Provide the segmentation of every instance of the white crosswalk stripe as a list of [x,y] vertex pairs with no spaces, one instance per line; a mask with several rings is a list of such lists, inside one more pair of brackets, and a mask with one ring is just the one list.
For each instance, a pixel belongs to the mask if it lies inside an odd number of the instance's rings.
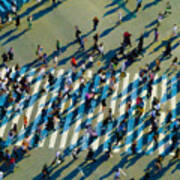
[[[166,102],[166,99],[167,101],[167,77],[164,77],[162,81],[161,92],[161,98],[163,98],[164,97]],[[159,137],[158,142],[159,140],[159,145],[160,147],[158,148],[159,154],[162,154],[164,152],[164,148],[165,146],[164,142],[162,142],[165,137],[164,132],[162,132],[162,129],[160,133],[159,132]],[[164,104],[161,104],[161,107],[162,110],[159,120],[159,129],[161,129],[163,128],[163,124],[165,120],[166,114],[164,111],[166,110],[162,108],[166,108],[164,107],[162,107],[165,103],[166,103],[165,101]]]
[[[53,148],[55,145],[58,134],[59,125],[57,125],[56,131],[51,134],[49,142],[49,148]],[[57,76],[59,77],[63,75],[64,70],[61,70],[60,72],[59,70]],[[58,95],[58,91],[53,95],[57,96]],[[59,124],[59,120],[57,123]]]
[[[153,87],[152,94],[150,102],[152,102],[153,98],[158,96],[157,95],[158,87],[156,83]],[[147,143],[149,143],[147,146],[146,152],[150,152],[154,145],[154,141],[152,139],[152,141]],[[159,78],[158,77],[156,74],[154,81],[155,81]],[[149,132],[151,130],[151,126],[149,126]]]
[[[118,100],[119,104],[120,104],[125,101],[128,95],[128,88],[129,80],[130,76],[128,72],[126,75],[127,76],[123,78],[123,81],[121,93],[124,92],[125,92],[124,97],[122,94],[122,98],[121,96],[120,100]],[[125,108],[126,104],[124,103],[122,106],[118,107],[118,118],[119,116],[118,121],[118,125],[119,125],[121,120],[123,119],[121,118],[125,112]],[[121,144],[120,142],[118,145],[118,148],[117,146],[113,151],[113,152],[118,153],[120,151],[120,147],[119,147]]]
[[[100,131],[98,132],[101,133],[102,122],[104,118],[104,112],[102,108],[102,106],[100,106],[99,113],[100,113],[97,119],[96,132]],[[98,134],[98,137],[92,144],[92,148],[95,150],[97,150],[100,142],[100,138],[102,137],[99,137],[100,134]],[[110,80],[109,78],[107,81],[106,79],[106,83],[103,89],[104,91],[107,86],[109,87],[109,84]]]
[[[134,129],[135,128],[131,127],[131,123],[128,123],[126,138],[125,151],[127,152],[131,146],[132,142],[133,141],[129,142],[131,143],[127,142],[129,136],[133,136],[132,135],[134,131]],[[135,106],[136,102],[136,98],[134,98],[134,96],[137,97],[137,91],[138,91],[137,87],[134,87],[133,88],[133,92],[131,93],[132,107]],[[133,86],[135,86],[134,85],[136,82],[137,80],[139,83],[139,78],[138,74],[135,74],[133,81]],[[128,122],[130,121],[134,121],[134,117],[130,118]],[[134,95],[133,93],[134,91],[135,93]],[[133,125],[135,124],[133,123],[132,123]],[[131,129],[130,131],[128,130]],[[132,117],[132,114],[131,115]]]

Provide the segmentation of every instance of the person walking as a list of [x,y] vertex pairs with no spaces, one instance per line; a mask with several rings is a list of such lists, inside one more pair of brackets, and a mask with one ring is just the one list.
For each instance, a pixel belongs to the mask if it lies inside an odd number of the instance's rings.
[[18,28],[20,24],[20,16],[18,14],[15,19],[15,24],[17,29]]
[[12,47],[10,47],[8,51],[8,55],[9,61],[12,60],[14,60],[14,48]]
[[99,20],[97,16],[96,15],[93,19],[93,31],[95,31],[96,30],[99,23]]
[[140,39],[139,37],[139,42],[137,48],[137,53],[143,56],[143,50],[144,38],[144,34],[141,34]]
[[130,46],[131,47],[132,46],[131,41],[131,39],[130,39],[132,35],[127,31],[125,32],[124,33],[123,38],[123,42],[124,46]]
[[121,178],[121,174],[124,174],[122,175],[127,176],[127,175],[121,168],[117,168],[119,169],[116,169],[114,177],[114,180],[120,180]]
[[44,164],[42,171],[42,178],[45,179],[50,179],[50,175],[47,165],[48,164]]
[[60,40],[56,40],[56,48],[57,56],[59,56],[61,51],[61,45]]
[[28,27],[29,31],[32,27],[32,15],[31,15],[27,17]]
[[118,23],[116,23],[120,25],[122,22],[122,12],[120,11],[118,11]]
[[172,48],[171,47],[171,40],[168,40],[165,51],[164,52],[164,57],[171,56],[172,55],[171,52]]
[[135,12],[139,11],[139,9],[140,9],[142,4],[142,0],[137,0]]
[[96,162],[96,159],[94,157],[94,152],[92,148],[90,147],[89,146],[88,151],[85,161],[86,162],[90,160],[93,160],[91,161]]
[[52,167],[55,163],[60,164],[64,162],[64,159],[60,150],[59,149],[56,153],[55,157],[51,164]]
[[155,61],[155,70],[154,71],[156,72],[160,70],[160,61],[158,57]]
[[155,28],[154,31],[154,42],[157,42],[159,39],[159,33],[158,28]]
[[172,62],[170,66],[169,70],[173,70],[171,71],[174,72],[178,70],[178,58],[176,56],[172,61]]
[[164,16],[168,15],[172,13],[171,10],[172,8],[170,3],[169,0],[166,4],[166,8],[164,14]]
[[80,37],[82,32],[80,31],[78,26],[75,26],[75,34],[76,40],[80,45]]
[[174,24],[172,30],[172,36],[177,36],[177,31],[178,29],[177,24]]
[[157,18],[157,27],[159,27],[161,23],[163,18],[163,14],[160,12],[159,11]]
[[99,47],[98,45],[98,51],[99,53],[103,58],[104,54],[104,48],[103,43],[100,43]]

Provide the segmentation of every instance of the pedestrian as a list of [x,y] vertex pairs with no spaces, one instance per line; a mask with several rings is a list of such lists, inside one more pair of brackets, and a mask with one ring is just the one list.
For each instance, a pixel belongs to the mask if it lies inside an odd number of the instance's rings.
[[104,48],[103,43],[99,43],[101,44],[98,46],[98,51],[100,55],[102,55],[103,58],[104,54]]
[[44,164],[42,171],[42,175],[43,179],[50,179],[50,174],[48,169],[47,164]]
[[31,15],[27,17],[28,27],[29,31],[32,27],[32,15]]
[[170,111],[169,109],[167,115],[166,120],[166,124],[169,124],[171,121],[173,116],[172,115],[171,109]]
[[56,68],[58,64],[58,56],[55,56],[53,59],[54,67]]
[[171,150],[171,151],[174,150],[174,149],[178,143],[178,135],[176,131],[174,135],[173,134],[171,141],[172,139]]
[[177,31],[178,29],[177,24],[174,24],[172,30],[172,36],[177,36]]
[[17,124],[16,123],[14,124],[12,129],[15,136],[16,138],[18,134]]
[[93,31],[95,31],[96,30],[99,23],[99,20],[97,16],[96,15],[93,19]]
[[42,46],[38,44],[37,46],[36,55],[37,55],[39,60],[41,60],[43,56],[43,47]]
[[131,146],[131,151],[133,155],[136,154],[136,148],[137,144],[136,140],[134,140]]
[[17,7],[15,3],[15,2],[12,1],[12,5],[11,8],[12,12],[16,17],[17,13]]
[[73,149],[72,152],[72,156],[74,160],[79,158],[77,156],[80,152],[81,148],[79,147],[80,148],[77,147]]
[[122,22],[122,13],[119,9],[118,14],[118,23],[116,23],[120,25]]
[[171,56],[171,49],[172,51],[171,46],[171,40],[168,40],[167,44],[165,48],[164,55],[164,57]]
[[147,87],[147,97],[150,98],[152,94],[152,83],[150,82],[148,82]]
[[16,15],[15,22],[16,20],[15,26],[16,24],[16,28],[18,28],[20,24],[20,16],[18,15]]
[[78,26],[75,26],[75,34],[76,40],[79,44],[80,42],[81,31],[80,31]]
[[160,61],[158,57],[155,61],[155,70],[154,71],[156,72],[160,70]]
[[102,111],[104,111],[106,107],[106,99],[104,98],[101,103],[102,105]]
[[164,14],[165,16],[171,14],[171,10],[172,8],[170,3],[169,0],[166,4],[166,8]]
[[77,66],[77,62],[75,57],[73,56],[71,60],[72,69],[73,67],[75,69]]
[[40,135],[41,131],[40,128],[37,128],[35,132],[34,139],[34,147],[38,147],[37,146],[40,140]]
[[157,173],[158,172],[162,169],[162,165],[163,157],[160,155],[159,155],[155,162],[155,166],[156,170],[155,172]]
[[172,70],[174,72],[178,70],[178,58],[176,56],[172,61],[172,62],[170,66],[169,70]]
[[119,49],[119,53],[118,54],[123,56],[124,57],[125,56],[124,51],[125,47],[124,49],[124,44],[122,42]]
[[60,164],[64,162],[64,160],[61,150],[59,149],[56,153],[55,157],[51,164],[52,167],[55,163]]
[[120,144],[119,143],[123,138],[126,133],[127,129],[127,123],[126,119],[123,119],[123,120],[120,124],[118,128],[117,128],[115,132],[116,138],[116,145]]
[[123,42],[124,46],[130,46],[131,47],[132,46],[131,41],[131,39],[130,39],[132,35],[128,32],[126,32],[128,31],[124,32],[123,37]]
[[8,59],[10,60],[14,60],[14,48],[12,47],[10,47],[8,51]]
[[137,48],[137,53],[142,55],[143,57],[143,50],[144,38],[144,34],[141,34],[140,39],[139,37],[139,42]]
[[93,160],[91,161],[96,162],[96,159],[94,157],[94,152],[92,148],[90,146],[88,149],[87,157],[86,155],[85,162],[86,162],[90,160]]
[[61,45],[60,40],[56,40],[56,48],[57,56],[59,56],[61,52]]
[[93,36],[94,44],[98,44],[99,37],[99,33],[97,33]]
[[3,61],[3,63],[9,62],[8,61],[8,57],[7,53],[4,52],[1,56]]
[[112,143],[110,141],[108,144],[108,148],[106,153],[107,157],[108,158],[112,157]]
[[135,12],[139,11],[139,9],[140,9],[142,4],[142,0],[135,0],[137,1],[136,6]]
[[163,18],[163,14],[160,12],[159,11],[157,18],[157,27],[159,27],[161,23]]
[[122,173],[124,176],[128,176],[127,175],[121,168],[117,168],[119,169],[116,169],[115,173],[114,180],[120,180],[121,176]]
[[110,79],[110,82],[109,89],[111,93],[115,90],[115,87],[116,79],[114,75],[112,75]]
[[21,147],[22,152],[25,153],[27,153],[30,157],[29,147],[30,149],[29,142],[29,138],[27,137],[26,136],[23,140]]
[[148,169],[150,168],[146,169],[145,174],[143,179],[146,180],[148,180],[150,177],[150,169]]
[[178,147],[175,152],[174,157],[173,156],[172,160],[176,159],[180,160],[180,148]]
[[81,36],[80,38],[80,48],[83,52],[85,49],[84,40]]
[[159,33],[158,28],[154,28],[154,42],[157,42],[159,39]]
[[48,58],[47,53],[43,53],[42,60],[46,68],[48,67]]

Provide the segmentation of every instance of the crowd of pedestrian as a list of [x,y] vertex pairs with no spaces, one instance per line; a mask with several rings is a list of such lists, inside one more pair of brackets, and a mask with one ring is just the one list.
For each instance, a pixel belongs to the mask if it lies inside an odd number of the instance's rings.
[[[152,97],[152,93],[155,76],[161,69],[161,63],[165,57],[172,57],[172,38],[178,36],[178,26],[174,24],[170,38],[165,46],[165,50],[160,58],[156,58],[153,68],[149,63],[139,69],[139,86],[147,86],[147,99],[138,95],[135,102],[135,107],[132,113],[132,102],[131,100],[126,102],[124,118],[120,123],[117,123],[117,119],[113,113],[111,108],[107,106],[106,98],[101,99],[101,103],[102,111],[108,110],[108,116],[102,120],[102,130],[105,132],[109,123],[115,123],[115,130],[112,134],[114,141],[109,143],[106,154],[107,160],[113,156],[112,147],[117,145],[122,142],[127,133],[127,122],[131,120],[131,116],[133,113],[136,122],[143,117],[143,114],[148,113],[148,120],[151,127],[148,133],[153,135],[154,142],[158,147],[159,135],[159,119],[161,114],[162,106],[160,99],[157,97]],[[77,59],[74,55],[70,61],[72,70],[74,76],[67,75],[64,82],[64,86],[63,90],[59,90],[58,95],[51,105],[52,112],[49,112],[47,107],[44,107],[41,112],[41,117],[34,135],[34,143],[32,147],[30,144],[30,134],[27,133],[20,147],[14,145],[12,151],[10,152],[7,141],[0,138],[0,161],[3,164],[0,171],[0,178],[14,171],[18,167],[16,163],[26,155],[30,156],[30,152],[31,148],[36,147],[41,139],[43,128],[50,132],[56,130],[57,124],[63,122],[62,118],[61,103],[65,97],[71,98],[75,95],[79,98],[83,92],[87,82],[92,81],[85,78],[85,72],[87,67],[85,62],[80,68],[82,75],[78,77],[80,84],[79,86],[80,94],[75,94],[73,85],[74,79],[78,73],[79,69]],[[4,77],[0,75],[0,96],[5,95],[7,100],[4,106],[0,106],[0,122],[5,118],[12,119],[18,113],[22,113],[24,128],[28,130],[29,127],[27,115],[23,113],[23,107],[20,105],[22,100],[29,101],[32,94],[32,90],[31,83],[28,77],[21,75],[21,68],[17,63],[15,67],[15,73],[13,73],[12,68],[7,66],[8,62],[15,59],[15,54],[12,46],[9,50],[1,55],[6,72]],[[125,31],[123,35],[123,40],[120,44],[117,51],[110,60],[107,68],[100,67],[98,71],[101,89],[106,85],[108,71],[110,74],[109,93],[111,94],[115,91],[116,77],[118,71],[117,66],[122,60],[119,76],[123,79],[127,74],[127,68],[145,55],[144,48],[144,33],[141,33],[137,44],[133,45],[131,41],[132,35],[129,31]],[[95,57],[98,56],[102,58],[105,56],[104,43],[100,42],[100,35],[97,31],[101,22],[97,16],[92,19],[93,43],[92,50],[87,56],[89,62],[93,63]],[[170,123],[174,124],[171,129],[173,135],[171,141],[170,152],[176,152],[171,161],[176,159],[180,160],[180,150],[178,146],[179,141],[178,136],[179,127],[180,123],[178,118],[172,116],[171,110],[167,113],[166,126]],[[50,88],[55,82],[55,77],[52,73],[47,71],[48,67],[48,57],[42,45],[38,44],[35,53],[39,62],[42,62],[41,67],[36,71],[42,75],[43,79],[47,78]],[[90,144],[98,137],[98,134],[91,124],[86,124],[86,133],[90,138],[84,164],[90,161],[97,163],[96,154]],[[162,23],[163,18],[170,15],[172,7],[169,1],[166,5],[165,12],[158,14],[157,25],[154,29],[154,42],[159,41],[159,28]],[[87,113],[92,107],[92,101],[99,98],[102,92],[92,88],[85,96],[85,108]],[[80,46],[80,51],[84,51],[86,48],[85,44],[87,40],[79,26],[75,26],[75,37],[76,41]],[[53,60],[56,68],[58,64],[58,60],[62,53],[61,41],[58,39],[55,44],[55,48],[56,54]],[[50,166],[63,163],[65,160],[65,154],[60,150],[58,150]],[[8,138],[12,142],[16,142],[18,135],[18,131],[17,124],[14,124],[8,133]],[[162,170],[163,162],[165,155],[159,155],[153,166],[155,174]],[[47,163],[42,167],[42,177],[45,179],[50,179],[50,173]],[[178,71],[178,57],[173,57],[169,70],[174,71]],[[16,27],[18,28],[20,24],[20,17],[17,13],[17,7],[13,4],[12,11],[16,17]],[[82,149],[76,146],[71,153],[74,160],[78,159],[78,155]],[[121,168],[117,168],[114,179],[120,179],[121,174],[128,176]],[[137,143],[135,140],[131,146],[131,152],[133,155],[137,154]],[[32,28],[33,17],[28,15],[27,20],[29,29]],[[118,23],[120,26],[123,22],[123,16],[121,10],[118,13],[119,18]],[[145,112],[145,101],[149,101],[151,105],[149,112]],[[142,5],[142,0],[137,0],[137,5],[135,11],[138,12]],[[144,176],[147,180],[152,174],[150,173],[152,169],[147,169]],[[7,112],[11,106],[14,112],[9,116]],[[40,89],[40,95],[47,93],[45,89]],[[8,21],[12,20],[11,15],[7,14]]]

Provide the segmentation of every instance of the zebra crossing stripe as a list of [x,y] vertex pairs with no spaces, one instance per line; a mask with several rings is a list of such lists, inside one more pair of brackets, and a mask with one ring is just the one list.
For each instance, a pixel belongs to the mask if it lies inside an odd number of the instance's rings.
[[83,90],[83,92],[81,96],[81,102],[84,102],[82,103],[78,103],[80,104],[76,107],[80,107],[78,109],[78,115],[76,119],[75,127],[74,128],[74,132],[71,140],[70,149],[72,149],[77,145],[79,134],[80,133],[82,120],[85,107],[85,102],[84,98],[85,100],[85,95],[89,88],[89,84],[90,86],[89,82],[88,84]]
[[133,137],[134,128],[135,118],[134,119],[132,112],[133,114],[132,110],[133,112],[133,107],[134,107],[136,103],[136,99],[138,95],[138,89],[139,81],[138,74],[135,74],[133,83],[132,88],[133,86],[133,91],[131,95],[132,104],[132,108],[130,110],[131,115],[131,119],[128,120],[127,131],[126,139],[125,144],[125,151],[127,152],[131,152],[130,148],[132,143]]
[[[148,134],[148,142],[146,152],[146,154],[152,154],[153,150],[154,143],[153,139],[153,135],[152,134]],[[154,97],[156,97],[158,88],[157,84],[159,84],[155,81],[157,81],[158,77],[159,76],[155,75],[155,79],[154,82],[156,82],[154,85],[152,92],[152,94],[150,102],[152,102]],[[151,124],[149,127],[149,132],[151,129]]]
[[[34,119],[32,127],[30,133],[31,131],[30,135],[31,133],[30,138],[30,145],[33,146],[34,140],[34,136],[37,129],[37,127],[41,117],[41,112],[46,103],[46,101],[48,98],[48,94],[46,91],[46,94],[40,97],[39,102],[38,100],[38,105],[39,107],[36,113],[36,115]],[[45,79],[45,84],[43,84],[43,88],[47,87],[48,83],[47,79]],[[42,142],[40,142],[38,146],[41,147]],[[39,88],[38,92],[39,91],[41,87],[40,86],[39,84]],[[53,69],[52,74],[54,74],[54,70]]]
[[[70,128],[70,124],[72,120],[73,114],[72,108],[73,108],[75,100],[75,96],[74,96],[70,99],[69,108],[68,106],[69,112],[66,117],[66,119],[64,125],[63,132],[62,134],[59,148],[62,149],[64,149],[67,142],[67,139]],[[78,83],[80,82],[76,81],[76,83],[75,88],[79,87],[78,86]]]
[[[62,149],[64,149],[66,144],[67,138],[68,135],[70,122],[71,122],[73,113],[71,113],[73,112],[69,113],[66,117],[65,123],[62,136],[60,137],[62,137],[61,140],[59,148]],[[69,106],[71,107],[73,104],[73,98],[71,99],[70,100]]]
[[[161,156],[164,150],[165,144],[163,140],[164,140],[165,136],[163,130],[163,125],[165,122],[164,123],[166,115],[166,113],[165,112],[161,112],[160,118],[159,121],[159,133],[158,148],[159,153]],[[164,101],[165,104],[167,100],[167,77],[164,75],[163,74],[162,81],[162,88],[161,86],[162,91],[161,94],[162,92],[161,99],[162,97],[161,101],[161,103],[162,105]]]
[[[94,99],[93,99],[91,103],[91,108],[89,112],[88,112],[86,125],[89,124],[91,124],[93,116],[93,113],[95,109],[97,101]],[[86,149],[88,147],[89,141],[89,134],[85,133],[84,132],[82,143],[82,150]],[[93,87],[95,90],[95,92],[99,92],[98,91],[96,87],[98,87],[100,80],[100,78],[98,74],[97,76],[96,74],[95,79]]]
[[[97,117],[97,122],[96,131],[98,135],[97,139],[92,143],[92,148],[95,150],[97,150],[99,145],[101,135],[102,123],[104,116],[104,112],[102,110],[102,106],[100,106],[99,115],[98,119]],[[107,96],[107,92],[109,88],[109,84],[110,80],[108,76],[107,78],[108,78],[106,81],[106,83],[104,87],[103,88],[102,96],[101,98],[101,102],[104,98],[105,100]],[[109,74],[106,75],[109,76]]]
[[[5,130],[7,125],[8,119],[9,118],[3,118],[3,119],[1,123],[0,132],[0,137],[3,137],[4,133]],[[6,74],[6,69],[4,68],[2,68],[0,74],[1,74],[1,78],[4,79]],[[3,101],[1,103],[2,106],[4,106],[6,102],[7,98],[6,97],[8,96],[3,96]]]
[[[57,77],[55,84],[51,87],[49,88],[52,89],[51,94],[51,98],[49,99],[48,110],[47,114],[49,114],[50,113],[52,109],[51,106],[53,102],[57,96],[58,95],[58,91],[59,91],[61,87],[60,86],[61,82],[63,78],[62,79],[62,75],[64,71],[65,70],[60,70],[59,72],[58,70]],[[46,129],[46,126],[45,126],[48,120],[47,117],[43,123],[44,123],[44,128],[41,133],[42,138],[40,139],[42,140],[38,143],[38,147],[43,147],[45,143],[46,139],[46,137],[48,133]],[[52,144],[55,144],[57,135],[58,135],[58,127],[57,125],[57,130],[51,134],[50,139],[50,143],[52,143],[51,145],[52,147]],[[52,75],[53,74],[56,72],[52,71]]]
[[[176,107],[177,109],[176,105],[177,107],[176,102],[177,104],[176,100],[176,96],[178,92],[178,79],[177,75],[175,76],[171,79],[171,91],[170,95],[171,93],[171,98],[170,102],[172,115],[171,125],[170,128],[173,129],[174,121],[175,120],[177,116],[177,112]],[[170,134],[168,139],[168,143],[169,145],[171,144],[172,134]],[[174,154],[174,152],[172,152],[169,154],[173,156]],[[175,83],[172,82],[176,81],[175,82]]]
[[[114,116],[115,115],[115,111],[117,100],[119,98],[116,97],[118,96],[119,84],[120,81],[116,81],[118,82],[115,84],[115,90],[112,95],[111,99],[110,103],[111,101],[110,107],[112,111],[112,115]],[[104,144],[103,147],[103,151],[106,151],[108,148],[108,143],[110,142],[110,138],[112,137],[110,137],[111,131],[113,128],[113,124],[111,121],[108,125],[107,130],[105,133],[105,136],[104,141],[106,141],[102,144]],[[116,76],[116,80],[117,80],[119,76],[119,72]],[[114,98],[118,98],[117,99],[116,99]]]
[[[21,145],[21,141],[19,140],[21,140],[25,137],[23,136],[25,132],[25,131],[23,123],[22,122],[21,128],[19,129],[21,129],[19,133],[18,138],[16,145],[20,146]],[[30,83],[32,81],[33,77],[32,75],[29,79]],[[29,124],[29,122],[30,118],[27,118],[27,124]],[[27,108],[25,111],[26,111],[29,109]],[[34,93],[34,92],[33,91],[33,93]],[[25,101],[24,102],[25,104]],[[26,113],[25,112],[25,114],[26,114]]]
[[[127,100],[128,92],[129,77],[130,77],[129,73],[127,73],[123,80],[122,88],[121,93],[122,91],[122,96],[119,101],[121,106],[119,107],[118,108],[118,116],[119,114],[117,126],[118,127],[122,119],[124,112],[125,114],[125,109],[126,103],[125,103],[121,105],[121,103]],[[116,146],[113,150],[113,152],[118,153],[120,151],[120,147],[117,147],[121,144],[119,142],[118,146]]]
[[[145,114],[147,106],[147,101],[148,100],[144,101],[144,112],[142,116],[139,120],[139,124],[137,128],[138,128],[137,137],[136,142],[137,140],[137,152],[140,153],[142,152],[143,148],[143,138],[145,131],[144,132],[145,121],[144,123],[146,116]],[[147,89],[147,85],[145,85],[143,89],[142,97],[146,97],[146,92],[145,90]]]
[[[49,148],[53,148],[55,145],[58,134],[59,124],[56,129],[56,131],[51,134],[49,144]],[[57,82],[57,86],[62,82],[60,80],[62,80],[62,78],[59,78],[59,75],[61,77],[63,75],[64,71],[62,68],[60,71],[59,70],[57,75],[59,79],[61,79],[58,81]],[[58,91],[53,95],[57,96],[58,95]]]

